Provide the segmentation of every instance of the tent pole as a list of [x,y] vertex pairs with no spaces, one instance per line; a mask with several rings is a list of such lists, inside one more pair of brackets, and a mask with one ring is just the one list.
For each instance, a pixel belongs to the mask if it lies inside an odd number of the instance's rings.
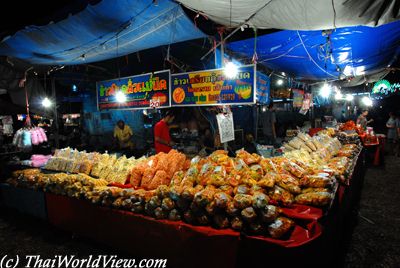
[[55,83],[55,79],[53,76],[51,80],[52,92],[52,97],[54,101],[54,111],[53,109],[54,114],[55,126],[56,127],[55,134],[55,145],[57,150],[59,147],[59,129],[57,107],[56,96]]

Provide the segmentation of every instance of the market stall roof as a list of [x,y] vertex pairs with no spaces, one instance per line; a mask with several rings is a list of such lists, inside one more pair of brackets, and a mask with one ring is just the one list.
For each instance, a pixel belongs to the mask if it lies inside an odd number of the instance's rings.
[[[275,71],[285,72],[296,78],[306,80],[334,80],[347,78],[360,77],[376,74],[383,71],[397,59],[400,51],[400,21],[373,28],[363,26],[339,28],[333,31],[295,31],[287,30],[258,37],[256,42],[258,62]],[[254,38],[228,44],[229,49],[251,59],[254,53]]]
[[245,0],[178,0],[187,7],[196,11],[223,25],[231,27],[235,27],[244,23],[253,27],[260,28],[270,28],[292,30],[319,30],[362,25],[377,26],[400,19],[399,0],[320,0],[316,1],[304,0]]
[[187,18],[185,13],[179,5],[169,0],[158,1],[148,0],[144,1],[136,0],[118,1],[104,0],[94,6],[88,5],[86,9],[61,21],[43,26],[30,26],[3,40],[0,44],[0,55],[10,56],[25,60],[33,64],[62,65],[79,64],[98,61],[117,57],[145,49],[178,42],[204,37],[205,35]]

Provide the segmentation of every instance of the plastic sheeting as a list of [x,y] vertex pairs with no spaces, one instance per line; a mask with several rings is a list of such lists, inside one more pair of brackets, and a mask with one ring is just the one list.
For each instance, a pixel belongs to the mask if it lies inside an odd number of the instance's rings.
[[198,11],[213,20],[225,26],[237,26],[244,23],[257,28],[269,28],[293,30],[320,30],[360,25],[377,26],[400,19],[400,0],[334,0],[332,5],[332,0],[246,0],[178,0],[183,4],[189,8]]
[[104,60],[124,55],[149,48],[204,37],[205,35],[188,19],[180,6],[169,0],[158,1],[156,5],[152,0],[128,0],[124,1],[102,0],[98,5],[88,6],[85,10],[62,21],[42,26],[30,26],[18,32],[11,37],[7,38],[0,43],[0,55],[10,56],[22,59],[34,64],[60,65],[69,64],[79,64]]
[[[257,42],[257,48],[258,62],[277,72],[285,72],[299,79],[310,80],[332,80],[356,77],[362,77],[381,72],[387,67],[392,64],[399,54],[400,50],[400,22],[394,22],[375,28],[362,26],[341,28],[330,33],[321,31],[283,31],[258,37]],[[251,59],[254,52],[254,39],[248,39],[228,44],[229,49]]]

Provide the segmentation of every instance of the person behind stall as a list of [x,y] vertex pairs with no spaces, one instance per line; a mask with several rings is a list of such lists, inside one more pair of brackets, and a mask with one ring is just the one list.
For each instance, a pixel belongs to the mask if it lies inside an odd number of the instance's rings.
[[203,135],[200,140],[200,144],[202,148],[202,151],[204,151],[206,156],[207,155],[211,154],[215,149],[214,144],[214,138],[209,128],[208,128],[204,131],[204,135]]
[[363,110],[359,117],[357,119],[357,125],[361,125],[361,126],[365,131],[366,129],[368,124],[374,121],[373,119],[369,120],[367,120],[368,110]]
[[271,102],[268,107],[268,110],[262,113],[261,116],[261,121],[262,125],[263,133],[266,139],[267,144],[271,145],[275,145],[276,141],[276,117],[273,105],[273,102]]
[[255,143],[254,138],[252,134],[248,133],[245,137],[245,141],[244,150],[248,152],[249,153],[257,153],[257,148]]
[[389,146],[388,145],[391,154],[395,152],[395,147],[398,140],[398,135],[397,131],[398,125],[398,118],[396,118],[396,115],[392,112],[389,113],[389,118],[386,124],[387,129],[388,127],[387,138],[388,142]]
[[175,144],[171,139],[169,130],[169,126],[173,121],[175,117],[175,116],[171,110],[168,110],[164,115],[162,119],[156,124],[154,128],[155,146],[156,153],[165,152],[163,153],[168,153],[172,148]]
[[114,141],[117,145],[120,150],[125,150],[130,149],[128,150],[133,150],[134,146],[133,142],[131,140],[133,133],[132,129],[127,125],[125,123],[123,120],[119,120],[116,125],[114,129],[114,133],[113,138],[114,136]]

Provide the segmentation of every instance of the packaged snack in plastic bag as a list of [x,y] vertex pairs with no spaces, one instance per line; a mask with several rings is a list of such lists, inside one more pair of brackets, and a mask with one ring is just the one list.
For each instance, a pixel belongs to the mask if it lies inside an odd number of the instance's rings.
[[242,219],[239,217],[236,216],[231,219],[231,228],[238,231],[242,230],[244,228],[244,224]]
[[232,201],[233,202],[228,202],[226,210],[227,214],[231,216],[236,216],[240,214],[240,210],[236,207],[234,202]]
[[291,205],[294,201],[294,198],[292,194],[291,193],[276,185],[272,189],[268,191],[268,194],[270,198],[286,206],[287,206]]
[[234,203],[235,207],[239,209],[243,209],[252,205],[252,197],[251,195],[243,194],[236,194],[234,198]]
[[284,169],[292,174],[298,178],[300,178],[306,173],[305,170],[298,165],[292,161],[288,160],[287,160],[283,162],[282,165]]
[[257,182],[257,186],[258,185],[265,188],[272,188],[275,184],[276,180],[279,175],[273,172],[268,172],[262,179]]
[[216,207],[223,209],[225,209],[230,201],[232,200],[231,196],[230,196],[224,192],[217,192],[214,196],[214,200]]
[[273,223],[268,226],[268,231],[272,238],[280,238],[290,231],[290,230],[294,225],[294,221],[291,220],[285,217],[278,217]]
[[281,174],[281,175],[277,177],[277,179],[276,184],[283,188],[284,189],[294,194],[297,194],[301,192],[300,185],[299,181],[290,175],[288,174]]
[[254,208],[259,209],[265,208],[266,205],[268,205],[269,199],[269,197],[263,193],[259,192],[258,192],[254,194],[253,193],[252,200],[252,204]]
[[257,214],[254,209],[253,207],[247,207],[241,211],[241,215],[243,219],[247,222],[252,222],[256,220],[257,218]]
[[181,220],[181,216],[180,212],[176,209],[173,209],[169,212],[168,219],[172,221],[177,221]]
[[266,205],[260,212],[260,218],[262,222],[268,223],[272,222],[278,217],[280,213],[280,209],[275,206],[271,205]]
[[156,195],[161,199],[168,197],[169,197],[169,187],[166,185],[161,185],[157,187],[156,191]]
[[308,192],[310,193],[306,193],[298,195],[295,199],[296,203],[305,205],[318,206],[324,206],[328,205],[331,201],[332,199],[332,195],[328,192]]
[[166,211],[169,211],[175,208],[175,204],[173,200],[167,197],[162,200],[161,208]]
[[324,188],[330,187],[333,183],[333,179],[330,177],[319,174],[320,175],[307,175],[303,177],[300,181],[300,184],[304,187]]
[[163,170],[158,170],[155,174],[153,179],[152,179],[150,183],[147,187],[147,189],[151,190],[155,189],[160,185],[169,185],[170,183],[170,179],[168,178],[168,174]]
[[234,194],[249,194],[250,192],[250,187],[249,187],[246,185],[240,185],[234,188]]
[[204,190],[201,191],[195,194],[193,202],[203,207],[212,202],[214,197],[214,195],[216,192],[216,191],[215,187],[208,185],[210,186],[205,187]]
[[169,212],[164,211],[161,207],[157,207],[154,211],[154,217],[157,219],[166,219],[168,217],[169,213]]

